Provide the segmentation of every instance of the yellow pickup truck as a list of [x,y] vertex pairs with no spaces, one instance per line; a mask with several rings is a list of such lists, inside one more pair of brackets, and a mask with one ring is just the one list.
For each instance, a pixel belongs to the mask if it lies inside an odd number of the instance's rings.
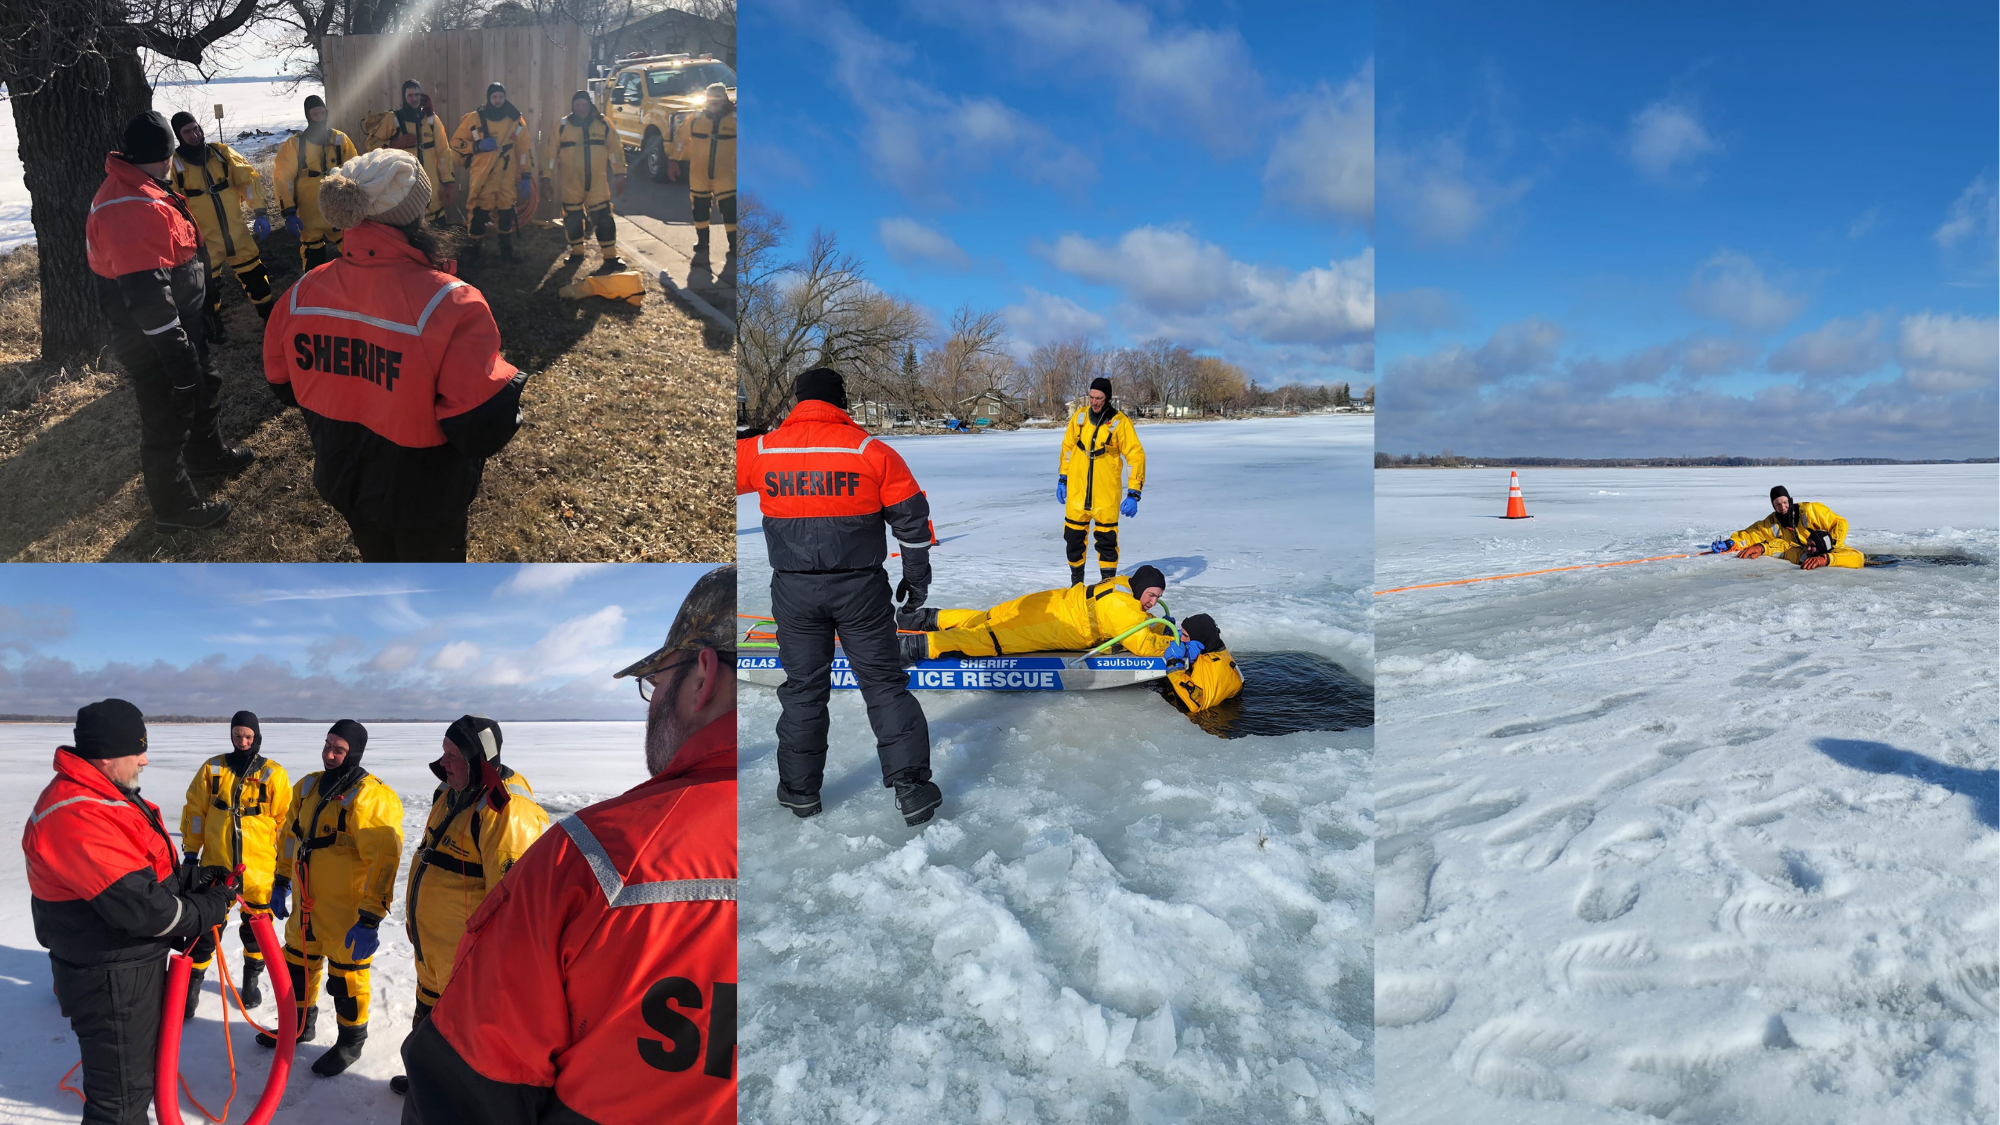
[[[638,151],[638,164],[655,182],[686,178],[685,162],[672,161],[670,156],[681,129],[704,105],[706,87],[718,81],[728,87],[733,101],[737,89],[734,69],[710,55],[670,54],[619,60],[601,84],[599,108],[628,150]],[[678,163],[676,173],[669,169]]]

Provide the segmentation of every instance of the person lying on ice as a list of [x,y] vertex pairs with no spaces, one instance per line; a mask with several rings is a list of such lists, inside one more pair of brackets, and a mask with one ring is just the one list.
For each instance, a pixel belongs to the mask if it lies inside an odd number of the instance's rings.
[[[953,609],[920,609],[898,613],[899,628],[920,631],[899,637],[904,665],[952,654],[974,657],[1053,651],[1089,650],[1150,619],[1149,613],[1164,592],[1165,578],[1157,568],[1144,564],[1129,577],[1118,576],[1098,583],[1032,593],[985,610]],[[1173,639],[1170,623],[1158,618],[1158,626],[1130,633],[1119,643],[1134,655],[1164,656]]]
[[1848,530],[1847,520],[1818,502],[1794,502],[1782,484],[1770,490],[1773,514],[1724,540],[1713,541],[1710,549],[1715,553],[1734,550],[1739,558],[1757,558],[1773,550],[1786,561],[1796,563],[1806,570],[1826,566],[1858,568],[1864,566],[1864,554],[1844,545]]
[[[1210,709],[1240,694],[1244,682],[1212,618],[1205,613],[1189,617],[1181,626],[1185,639],[1169,644],[1163,654],[1171,665],[1165,680],[1188,713],[1193,714]],[[1180,661],[1180,668],[1171,666]]]

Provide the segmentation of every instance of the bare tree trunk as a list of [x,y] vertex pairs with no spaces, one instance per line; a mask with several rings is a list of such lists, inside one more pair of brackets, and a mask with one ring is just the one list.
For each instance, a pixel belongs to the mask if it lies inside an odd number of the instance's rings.
[[102,179],[105,154],[119,149],[124,125],[132,116],[151,107],[152,92],[135,50],[125,49],[82,58],[71,69],[75,73],[36,84],[32,91],[11,96],[26,187],[31,197],[31,219],[39,246],[42,354],[48,362],[67,365],[89,361],[103,344],[104,328],[87,259],[84,231],[91,199]]

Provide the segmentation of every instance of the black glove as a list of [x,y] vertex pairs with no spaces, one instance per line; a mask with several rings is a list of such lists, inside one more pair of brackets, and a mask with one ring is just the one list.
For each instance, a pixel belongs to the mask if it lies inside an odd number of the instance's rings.
[[927,580],[921,583],[913,582],[906,573],[896,588],[894,595],[894,605],[899,612],[907,612],[921,608],[926,601],[929,584]]
[[196,913],[199,926],[198,932],[205,932],[225,921],[236,896],[234,887],[218,885],[185,896],[185,900]]
[[235,874],[230,868],[214,865],[200,867],[194,883],[195,890],[206,890],[217,887],[224,887],[234,891],[236,882]]

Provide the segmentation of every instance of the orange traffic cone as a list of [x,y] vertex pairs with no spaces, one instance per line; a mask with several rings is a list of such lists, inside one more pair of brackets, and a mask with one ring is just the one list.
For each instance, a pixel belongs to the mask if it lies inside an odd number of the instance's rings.
[[1504,518],[1509,519],[1520,519],[1531,518],[1526,511],[1517,472],[1510,470],[1510,483],[1507,509]]

